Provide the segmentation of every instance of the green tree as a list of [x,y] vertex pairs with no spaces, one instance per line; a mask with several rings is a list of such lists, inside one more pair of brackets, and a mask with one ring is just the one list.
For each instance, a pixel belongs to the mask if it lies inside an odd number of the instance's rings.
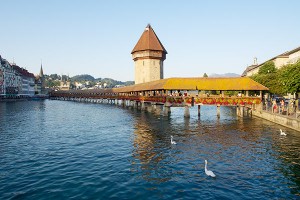
[[53,87],[60,86],[60,81],[56,80],[49,80],[49,79],[45,81],[45,86],[50,88]]
[[259,73],[252,76],[250,78],[267,87],[270,89],[270,93],[282,95],[284,95],[288,93],[296,93],[300,92],[300,61],[297,62],[297,63],[284,66],[278,70],[276,70],[276,69],[273,62],[268,62],[266,63],[260,68]]
[[208,77],[208,76],[205,72],[203,76],[204,77]]
[[259,70],[258,74],[263,74],[274,73],[276,72],[276,68],[274,63],[273,61],[269,61],[267,62],[260,67]]
[[270,92],[271,93],[283,95],[284,93],[283,88],[279,86],[278,74],[276,73],[271,73],[267,74],[256,74],[251,77],[252,79],[261,84],[269,88]]
[[296,93],[300,92],[300,59],[298,62],[294,64],[290,64],[283,67],[279,70],[278,69],[279,79],[279,83],[285,93]]
[[72,77],[72,80],[75,81],[80,82],[91,81],[95,81],[95,78],[92,76],[87,74],[83,74],[81,75],[77,75]]
[[60,79],[58,75],[56,74],[52,74],[48,77],[51,78],[53,80],[55,80]]

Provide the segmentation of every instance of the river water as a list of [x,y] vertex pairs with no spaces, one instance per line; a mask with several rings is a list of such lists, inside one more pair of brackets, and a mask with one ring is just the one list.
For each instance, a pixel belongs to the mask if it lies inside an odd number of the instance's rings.
[[[162,116],[152,113],[105,104],[93,104],[63,101],[47,100],[43,101],[13,102],[0,102],[0,199],[161,199],[300,199],[300,133],[258,118],[242,119],[237,117],[234,109],[221,107],[221,118],[217,118],[215,106],[201,106],[201,118],[197,118],[197,107],[191,109],[191,118],[186,120],[183,116],[184,108],[172,108],[171,116]],[[216,174],[216,178],[208,177],[204,171],[204,159],[208,159],[208,168]],[[171,145],[170,140],[171,134],[178,145]],[[280,136],[279,129],[283,129],[288,136]]]

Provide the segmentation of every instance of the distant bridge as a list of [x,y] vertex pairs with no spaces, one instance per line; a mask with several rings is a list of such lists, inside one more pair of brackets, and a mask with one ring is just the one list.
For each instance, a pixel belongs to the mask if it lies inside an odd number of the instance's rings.
[[[159,111],[163,109],[166,114],[170,112],[170,107],[185,107],[185,117],[189,117],[189,107],[197,105],[198,107],[198,115],[200,115],[200,105],[217,105],[217,114],[220,115],[220,106],[237,106],[237,114],[240,116],[244,116],[244,112],[248,114],[254,109],[261,105],[262,96],[262,92],[269,89],[247,77],[239,77],[237,78],[171,78],[119,88],[103,89],[82,90],[52,91],[49,96],[54,99],[80,101],[95,102],[99,103],[104,102],[119,104],[143,109]],[[234,96],[226,95],[226,91],[238,91],[242,95]],[[207,93],[218,93],[218,95],[212,95]]]

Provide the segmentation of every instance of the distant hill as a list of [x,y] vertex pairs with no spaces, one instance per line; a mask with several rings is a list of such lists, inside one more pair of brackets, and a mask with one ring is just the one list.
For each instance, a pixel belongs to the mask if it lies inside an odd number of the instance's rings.
[[207,77],[240,77],[241,75],[233,73],[218,74],[212,73],[214,74],[211,74]]
[[71,77],[71,80],[74,82],[83,82],[90,81],[92,85],[96,84],[97,82],[106,83],[106,87],[109,88],[111,88],[119,85],[122,86],[122,85],[124,86],[133,85],[134,83],[134,81],[128,81],[124,82],[116,80],[109,78],[94,78],[93,76],[86,74],[82,74],[84,75],[78,75]]
[[79,82],[84,81],[95,81],[95,78],[93,76],[86,74],[82,74],[84,75],[77,75],[70,78],[72,79],[70,80]]

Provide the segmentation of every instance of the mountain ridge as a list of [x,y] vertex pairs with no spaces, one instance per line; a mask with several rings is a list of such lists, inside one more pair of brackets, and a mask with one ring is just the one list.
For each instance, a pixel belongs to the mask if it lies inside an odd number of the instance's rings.
[[213,73],[208,76],[209,77],[240,77],[241,75],[235,73],[231,73],[219,74]]

